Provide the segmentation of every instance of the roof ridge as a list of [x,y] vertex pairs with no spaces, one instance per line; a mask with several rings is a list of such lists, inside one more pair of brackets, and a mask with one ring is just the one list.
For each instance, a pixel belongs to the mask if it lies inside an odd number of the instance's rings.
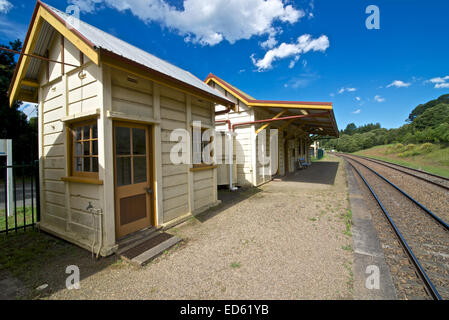
[[67,28],[72,28],[74,32],[78,34],[91,48],[103,50],[106,53],[111,53],[118,58],[122,58],[126,60],[130,63],[135,63],[144,67],[181,82],[202,91],[208,95],[212,95],[220,99],[227,104],[233,103],[232,101],[219,92],[217,92],[208,86],[191,72],[162,59],[147,51],[129,43],[86,22],[77,17],[75,17],[41,1],[36,1],[45,8],[58,19],[63,23],[65,23]]
[[[186,70],[183,69],[177,66],[172,63],[161,58],[128,42],[113,35],[95,26],[88,23],[83,20],[71,16],[65,12],[62,11],[44,2],[40,1],[43,4],[53,10],[58,12],[63,15],[67,17],[71,17],[88,26],[98,31],[116,39],[121,42],[138,50],[144,53],[152,56],[157,59],[162,61],[182,71],[187,72],[188,72],[193,75],[190,71]],[[71,27],[75,28],[72,24]],[[68,23],[70,22],[65,21]],[[79,29],[78,32],[80,32]]]

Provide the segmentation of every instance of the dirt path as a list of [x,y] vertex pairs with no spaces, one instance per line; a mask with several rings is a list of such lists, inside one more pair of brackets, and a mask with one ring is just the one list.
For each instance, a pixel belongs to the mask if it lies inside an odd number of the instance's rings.
[[340,159],[333,158],[329,161],[315,163],[311,168],[296,173],[283,181],[273,181],[257,189],[248,190],[231,195],[225,190],[220,196],[227,199],[221,206],[170,230],[185,240],[182,244],[155,259],[148,265],[140,269],[118,262],[84,278],[81,267],[82,282],[79,290],[61,289],[49,296],[50,299],[352,299],[352,259],[351,236],[345,233],[345,216],[348,206],[345,172]]

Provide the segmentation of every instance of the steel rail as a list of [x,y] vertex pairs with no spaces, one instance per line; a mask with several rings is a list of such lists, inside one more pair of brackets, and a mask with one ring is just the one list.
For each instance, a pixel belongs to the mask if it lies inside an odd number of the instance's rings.
[[418,271],[419,275],[422,279],[429,291],[431,295],[434,300],[442,300],[441,296],[436,288],[421,265],[406,241],[399,230],[388,212],[379,198],[360,171],[349,161],[348,162],[352,167],[358,174],[364,182],[379,205],[384,214],[389,222],[400,242],[409,256]]
[[422,209],[430,216],[439,223],[442,227],[446,229],[446,231],[449,231],[449,225],[430,210],[423,205],[408,194],[400,188],[386,178],[373,169],[364,164],[357,160],[347,156],[348,155],[344,155],[344,157],[348,158],[354,161],[363,166],[369,170],[388,183],[400,192],[410,200],[417,205]]
[[423,171],[396,164],[386,161],[371,158],[363,156],[355,155],[350,154],[352,155],[351,156],[364,159],[368,161],[369,161],[383,165],[390,168],[409,175],[427,182],[435,185],[444,189],[449,190],[449,187],[441,184],[439,183],[414,174],[400,169],[393,166],[398,166],[404,168],[420,173],[429,175],[430,176],[434,177],[447,181],[449,181],[449,179],[441,176],[436,175]]

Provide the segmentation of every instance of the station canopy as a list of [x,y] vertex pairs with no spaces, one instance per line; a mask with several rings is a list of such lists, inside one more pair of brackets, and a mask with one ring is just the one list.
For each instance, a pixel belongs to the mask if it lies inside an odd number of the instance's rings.
[[213,86],[217,85],[229,92],[239,100],[248,106],[254,108],[262,108],[267,112],[273,115],[272,119],[304,115],[305,117],[289,119],[279,121],[284,125],[288,124],[297,125],[303,131],[308,134],[323,136],[331,136],[338,137],[339,133],[333,110],[333,106],[331,102],[317,102],[295,101],[261,100],[256,99],[244,92],[211,73],[205,80],[207,84]]

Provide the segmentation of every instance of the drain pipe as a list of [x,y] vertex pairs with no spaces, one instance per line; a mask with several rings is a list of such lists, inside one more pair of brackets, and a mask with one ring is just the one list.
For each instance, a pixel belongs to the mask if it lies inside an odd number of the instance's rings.
[[227,120],[216,120],[215,123],[225,123],[228,125],[228,129],[226,133],[226,135],[228,139],[228,143],[229,163],[229,189],[230,191],[234,191],[239,189],[235,187],[234,188],[232,178],[233,180],[233,160],[234,156],[233,149],[233,138],[236,134],[232,131],[231,122],[228,118]]
[[227,134],[229,141],[228,140],[229,165],[229,190],[231,191],[235,191],[239,188],[233,186],[233,160],[234,156],[233,149],[233,140],[236,133],[230,130],[228,130]]
[[95,247],[97,236],[99,239],[99,244],[98,249],[96,254],[96,258],[98,259],[100,251],[103,245],[103,222],[102,215],[103,217],[102,209],[100,208],[96,208],[90,203],[92,202],[88,202],[88,205],[86,209],[88,211],[92,214],[93,220],[93,227],[96,231],[95,216],[97,216],[99,220],[99,235],[94,237],[94,239],[92,245],[92,257],[93,259],[94,251],[94,245]]

